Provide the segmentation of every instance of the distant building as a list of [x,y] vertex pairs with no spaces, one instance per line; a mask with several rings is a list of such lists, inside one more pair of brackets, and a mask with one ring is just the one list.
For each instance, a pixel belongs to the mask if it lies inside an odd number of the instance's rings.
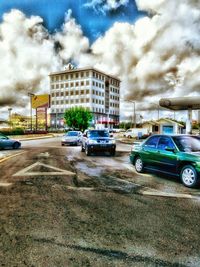
[[112,76],[93,68],[84,68],[82,69],[71,69],[59,72],[51,73],[50,76],[51,105],[51,117],[50,121],[51,127],[63,127],[64,123],[64,119],[63,119],[65,110],[66,110],[72,107],[84,107],[91,111],[93,115],[93,124],[100,127],[104,127],[113,128],[113,126],[117,126],[119,124],[120,110],[120,81],[117,77]]
[[148,133],[159,134],[178,134],[183,133],[183,128],[185,127],[181,124],[175,121],[169,119],[163,118],[160,119],[156,121],[148,121],[143,123],[142,126],[142,127],[147,129],[148,131]]

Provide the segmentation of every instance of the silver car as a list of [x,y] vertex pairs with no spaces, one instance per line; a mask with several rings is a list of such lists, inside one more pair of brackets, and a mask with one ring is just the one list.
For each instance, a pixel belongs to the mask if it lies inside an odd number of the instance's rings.
[[4,149],[9,148],[17,149],[21,147],[21,143],[19,141],[11,139],[8,137],[4,135],[0,134],[0,149]]
[[79,131],[69,131],[62,137],[61,144],[62,146],[67,145],[80,145],[81,143],[82,137],[82,133]]

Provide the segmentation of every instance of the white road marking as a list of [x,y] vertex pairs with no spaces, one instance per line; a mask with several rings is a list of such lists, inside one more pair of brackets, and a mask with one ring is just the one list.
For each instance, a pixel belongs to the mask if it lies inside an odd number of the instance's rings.
[[12,183],[0,182],[0,187],[7,187],[12,185]]
[[[75,175],[75,173],[65,170],[48,165],[43,163],[37,162],[27,167],[13,175],[14,176],[31,176],[52,175]],[[43,172],[31,171],[33,172],[29,171],[37,166],[42,166],[51,170],[53,170],[54,171]]]
[[178,193],[172,193],[160,191],[154,190],[148,189],[150,188],[146,188],[139,191],[139,193],[143,195],[152,196],[164,197],[181,198],[192,199],[196,199],[200,198],[198,196],[194,196],[190,194]]

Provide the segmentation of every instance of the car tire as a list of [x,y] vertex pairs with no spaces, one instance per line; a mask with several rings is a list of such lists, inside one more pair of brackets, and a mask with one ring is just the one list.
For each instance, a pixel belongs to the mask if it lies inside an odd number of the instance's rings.
[[16,141],[13,145],[13,149],[18,149],[20,146],[21,145],[17,142]]
[[196,170],[192,165],[185,165],[182,169],[180,175],[181,180],[184,185],[185,186],[190,188],[194,188],[198,185],[200,181]]
[[90,156],[91,154],[91,152],[89,148],[88,147],[87,145],[85,148],[85,152],[87,156]]
[[142,157],[137,157],[135,160],[135,170],[139,173],[145,172],[144,171],[144,164],[141,158]]
[[61,145],[64,146],[63,142]]
[[114,149],[112,150],[111,150],[110,154],[111,156],[115,156],[116,150]]

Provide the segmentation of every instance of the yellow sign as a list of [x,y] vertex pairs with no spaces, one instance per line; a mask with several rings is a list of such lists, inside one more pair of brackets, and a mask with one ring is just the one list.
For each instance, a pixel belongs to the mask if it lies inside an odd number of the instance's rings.
[[50,105],[50,96],[47,94],[43,94],[45,95],[36,95],[32,96],[31,100],[32,108],[35,109],[40,107],[44,107],[48,108]]

